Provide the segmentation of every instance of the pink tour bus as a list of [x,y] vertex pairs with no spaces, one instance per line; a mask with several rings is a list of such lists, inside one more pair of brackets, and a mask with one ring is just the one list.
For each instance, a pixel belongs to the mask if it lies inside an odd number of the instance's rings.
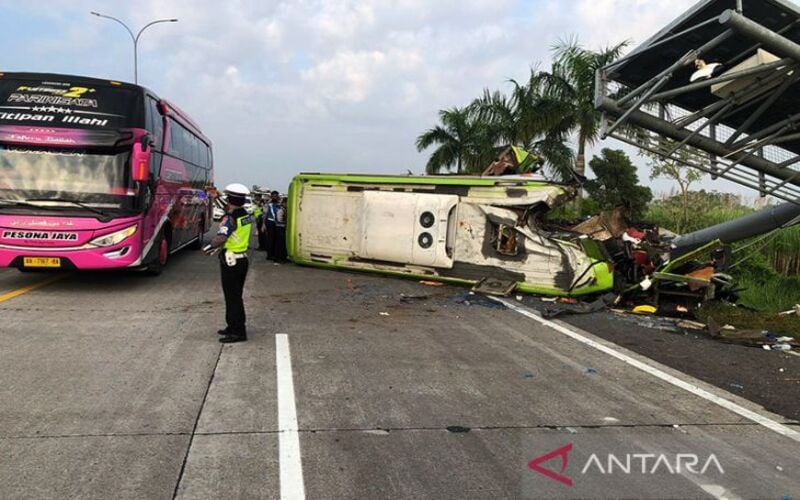
[[15,267],[21,270],[139,268],[158,275],[172,253],[190,245],[199,248],[212,219],[208,192],[213,184],[212,145],[188,116],[144,87],[119,82],[58,74],[0,73],[0,267]]

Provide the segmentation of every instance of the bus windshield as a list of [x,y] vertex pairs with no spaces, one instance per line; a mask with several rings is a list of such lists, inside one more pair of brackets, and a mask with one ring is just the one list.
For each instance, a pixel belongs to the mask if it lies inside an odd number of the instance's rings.
[[[0,199],[9,202],[26,202],[33,201],[51,206],[58,206],[81,211],[81,205],[107,210],[132,210],[136,192],[133,187],[127,167],[130,151],[69,150],[23,147],[0,145]],[[0,205],[0,210],[6,210],[11,204]]]

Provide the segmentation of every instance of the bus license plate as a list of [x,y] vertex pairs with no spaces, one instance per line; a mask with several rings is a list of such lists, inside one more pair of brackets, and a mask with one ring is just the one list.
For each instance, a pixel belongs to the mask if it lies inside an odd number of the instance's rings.
[[24,257],[23,262],[24,267],[56,268],[61,268],[61,259],[57,257]]

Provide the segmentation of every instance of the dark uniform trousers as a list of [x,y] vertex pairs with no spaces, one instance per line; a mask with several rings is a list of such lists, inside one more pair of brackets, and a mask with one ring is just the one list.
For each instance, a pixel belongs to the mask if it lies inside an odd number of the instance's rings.
[[275,221],[271,221],[267,220],[266,225],[267,260],[278,260],[278,232],[277,227]]
[[245,324],[246,318],[243,297],[243,290],[249,265],[247,258],[236,259],[236,266],[229,266],[225,263],[223,250],[220,261],[221,269],[221,279],[226,308],[226,319],[228,334],[234,336],[246,336],[246,331]]
[[286,225],[276,225],[275,230],[275,240],[274,257],[276,261],[282,262],[287,260],[286,235]]

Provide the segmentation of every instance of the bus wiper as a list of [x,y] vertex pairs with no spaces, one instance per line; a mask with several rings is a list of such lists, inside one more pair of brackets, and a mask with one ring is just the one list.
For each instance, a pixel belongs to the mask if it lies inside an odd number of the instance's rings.
[[38,208],[48,210],[58,209],[56,207],[42,206],[27,202],[27,201],[18,200],[0,199],[0,204],[11,206],[22,206],[27,207]]
[[[113,218],[108,214],[98,209],[90,206],[84,203],[73,200],[62,198],[42,198],[40,199],[30,199],[25,201],[47,201],[69,203],[79,207],[96,214],[101,216],[97,218],[102,222],[108,222]],[[40,205],[32,205],[38,207]]]

